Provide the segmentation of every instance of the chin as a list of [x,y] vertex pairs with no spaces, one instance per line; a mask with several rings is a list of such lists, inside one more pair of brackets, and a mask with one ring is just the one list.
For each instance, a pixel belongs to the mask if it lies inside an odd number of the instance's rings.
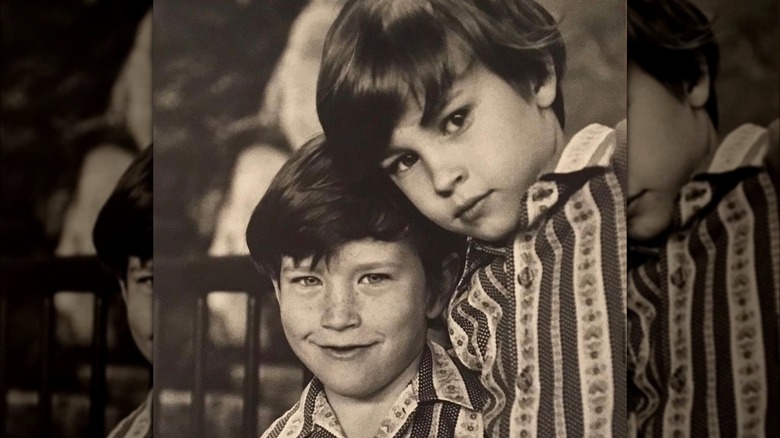
[[509,239],[513,237],[512,235],[513,229],[509,227],[491,226],[483,226],[470,233],[464,233],[468,235],[484,242],[491,243],[498,245],[502,245]]
[[664,235],[670,225],[670,221],[660,219],[662,218],[645,217],[634,218],[629,220],[627,232],[629,239],[642,243],[650,243],[655,242]]
[[353,374],[348,380],[344,379],[326,379],[320,378],[327,391],[332,391],[344,397],[347,397],[355,399],[363,399],[368,397],[380,388],[377,388],[370,382],[365,379],[356,379]]

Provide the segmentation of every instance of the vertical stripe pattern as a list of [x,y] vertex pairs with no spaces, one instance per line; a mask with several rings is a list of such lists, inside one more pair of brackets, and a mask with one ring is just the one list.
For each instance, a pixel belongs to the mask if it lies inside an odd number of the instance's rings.
[[631,371],[631,409],[640,436],[677,437],[702,436],[780,436],[780,418],[777,414],[780,385],[778,324],[780,295],[778,264],[780,245],[776,190],[761,163],[768,139],[760,127],[745,125],[724,140],[707,172],[698,175],[681,189],[671,232],[666,243],[653,255],[630,253],[631,260],[639,260],[629,272],[628,338],[630,342],[627,357]]
[[555,173],[545,174],[529,188],[520,204],[522,221],[514,238],[503,247],[470,240],[465,274],[448,309],[448,320],[454,351],[462,363],[479,374],[488,399],[484,412],[485,437],[626,436],[625,389],[625,345],[626,242],[617,242],[615,236],[625,231],[625,197],[611,163],[615,142],[614,130],[600,125],[591,125],[575,136],[567,146]]

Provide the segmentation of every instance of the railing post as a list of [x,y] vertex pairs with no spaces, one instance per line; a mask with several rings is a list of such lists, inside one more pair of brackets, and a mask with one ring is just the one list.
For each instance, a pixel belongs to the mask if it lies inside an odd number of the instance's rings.
[[193,345],[194,359],[194,380],[191,409],[191,432],[190,436],[203,436],[204,416],[204,376],[206,356],[206,333],[207,315],[208,309],[206,305],[207,294],[198,290],[198,297],[196,303],[195,309]]
[[[155,436],[155,431],[160,431],[160,419],[162,411],[160,400],[161,387],[154,388],[154,360],[160,357],[160,350],[161,342],[160,337],[156,337],[152,345],[152,358],[153,362],[150,371],[149,381],[152,394],[152,421],[151,430],[152,436]],[[162,309],[162,301],[158,293],[154,298],[153,303],[153,333],[161,326],[161,321],[160,317]]]
[[7,340],[7,297],[0,292],[0,436],[5,436],[7,432],[6,429],[7,401],[6,368],[7,364],[6,360]]
[[105,434],[105,414],[106,392],[106,347],[107,313],[106,309],[105,298],[98,293],[94,294],[93,319],[93,332],[92,357],[90,383],[89,437],[102,438]]
[[262,296],[254,291],[247,294],[247,324],[245,338],[245,359],[243,405],[243,437],[248,438],[254,438],[258,436],[257,431],[259,396],[259,341],[260,319],[262,303]]
[[40,426],[40,436],[45,438],[51,436],[52,428],[52,414],[51,403],[52,399],[51,364],[53,357],[52,353],[54,316],[53,297],[53,293],[46,293],[43,299],[42,310],[41,333],[41,368],[39,393],[38,402],[41,421]]

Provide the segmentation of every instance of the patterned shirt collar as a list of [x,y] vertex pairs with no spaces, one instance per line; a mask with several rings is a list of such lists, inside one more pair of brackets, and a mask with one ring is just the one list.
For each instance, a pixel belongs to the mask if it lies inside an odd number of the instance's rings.
[[150,437],[152,425],[152,391],[150,390],[144,402],[129,415],[125,418],[109,433],[108,438],[141,437]]
[[[542,174],[536,182],[529,187],[521,201],[521,220],[517,228],[520,232],[536,227],[547,216],[553,213],[596,174],[601,174],[609,168],[616,148],[616,133],[614,129],[600,124],[591,124],[575,134],[567,144],[554,170]],[[475,250],[472,256],[485,255],[489,256],[506,255],[512,250],[512,241],[502,244],[488,243],[469,238],[469,248]]]
[[[746,178],[757,173],[761,170],[770,146],[769,130],[753,124],[744,124],[733,131],[722,141],[708,167],[704,170],[694,175],[690,181],[683,186],[678,196],[673,221],[669,233],[688,228],[693,221],[709,213],[729,191]],[[632,244],[631,249],[634,258],[659,257],[662,248],[657,245],[644,245]]]
[[716,204],[728,192],[743,179],[762,170],[769,147],[769,133],[767,129],[753,124],[744,124],[728,135],[719,146],[707,170],[697,173],[681,190],[677,200],[676,228],[685,227],[688,222],[700,212],[704,212],[708,206]]
[[[408,426],[408,420],[419,405],[429,403],[450,403],[480,412],[486,401],[477,376],[452,359],[445,349],[432,341],[428,341],[420,362],[418,373],[401,393],[380,426],[381,432],[379,436],[394,436],[403,428]],[[315,377],[306,387],[299,402],[301,406],[313,405],[313,410],[306,409],[302,420],[304,424],[299,437],[311,436],[318,426],[335,437],[341,438],[345,435],[328,400],[322,383]]]

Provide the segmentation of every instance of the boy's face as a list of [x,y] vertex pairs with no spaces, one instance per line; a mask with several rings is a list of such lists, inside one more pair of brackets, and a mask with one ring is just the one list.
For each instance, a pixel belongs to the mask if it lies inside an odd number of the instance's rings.
[[145,261],[136,256],[129,256],[126,280],[120,280],[123,297],[126,305],[128,322],[133,339],[141,353],[150,363],[152,362],[153,324],[153,263],[152,259]]
[[647,241],[659,236],[668,228],[673,218],[676,198],[683,185],[689,181],[697,167],[702,164],[707,151],[706,136],[701,120],[707,113],[693,100],[699,97],[693,93],[682,100],[675,96],[662,84],[635,64],[630,64],[628,71],[628,160],[629,164],[628,181],[628,205],[627,216],[629,237],[641,241]]
[[520,219],[522,197],[544,169],[554,164],[556,153],[556,133],[560,128],[551,106],[555,96],[555,79],[554,74],[525,100],[511,85],[476,61],[473,66],[456,79],[442,108],[431,120],[423,123],[421,106],[411,98],[407,104],[407,109],[394,131],[390,145],[381,164],[393,180],[420,211],[437,224],[450,231],[488,241],[497,241],[508,237],[515,229]]
[[403,388],[416,374],[419,356],[426,340],[427,318],[434,318],[443,310],[444,300],[429,299],[422,263],[414,247],[405,241],[388,242],[365,239],[347,243],[336,250],[328,263],[321,259],[316,266],[311,266],[311,257],[297,264],[289,257],[283,257],[279,282],[275,284],[281,312],[281,319],[287,339],[298,357],[323,383],[327,391],[346,397],[365,399],[381,391]]

